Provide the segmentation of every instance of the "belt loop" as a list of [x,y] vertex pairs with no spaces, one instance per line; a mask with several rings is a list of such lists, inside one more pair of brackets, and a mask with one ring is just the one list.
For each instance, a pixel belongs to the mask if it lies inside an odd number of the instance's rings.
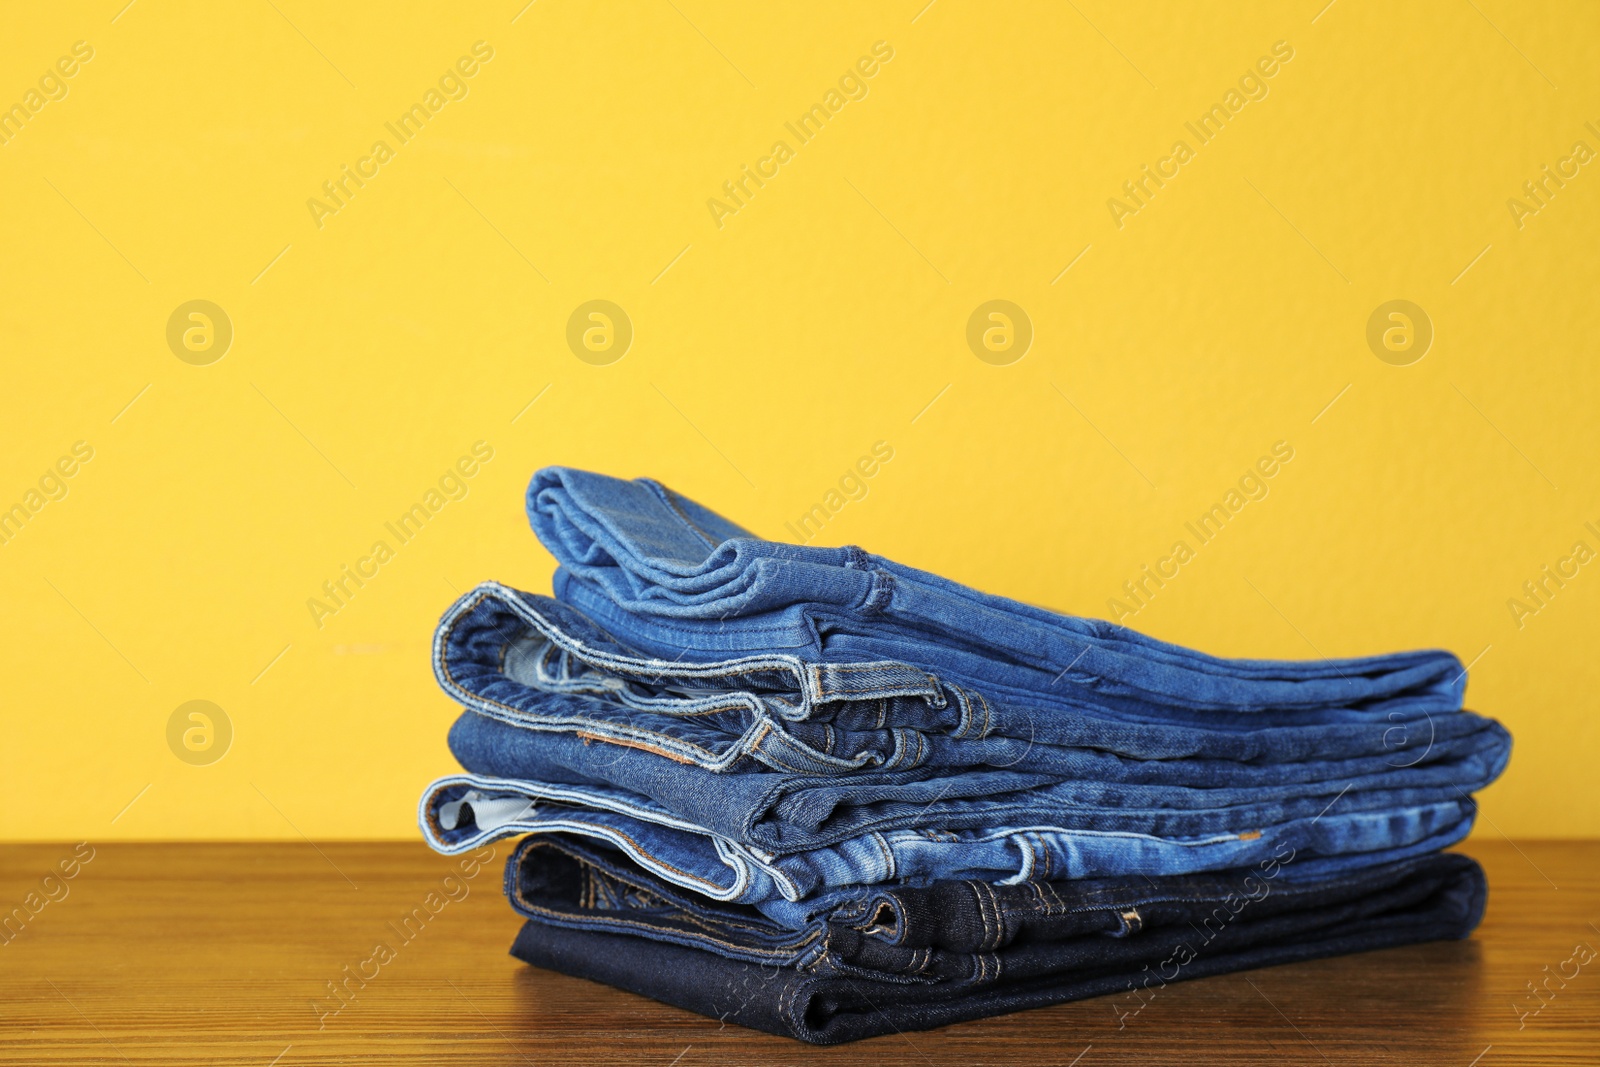
[[925,671],[908,664],[891,661],[878,661],[862,663],[819,663],[810,665],[805,673],[806,685],[811,691],[808,695],[817,703],[845,700],[863,701],[891,697],[912,697],[927,700],[933,707],[942,709],[947,703],[938,679]]

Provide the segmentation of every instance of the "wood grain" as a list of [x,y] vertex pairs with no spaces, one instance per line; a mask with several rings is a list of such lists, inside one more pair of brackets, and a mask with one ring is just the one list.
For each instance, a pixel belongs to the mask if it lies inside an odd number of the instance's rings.
[[[1600,945],[1600,842],[1474,842],[1468,849],[1490,872],[1488,919],[1471,941],[1417,946],[1171,985],[1120,1028],[1108,998],[824,1050],[726,1025],[596,984],[531,969],[506,955],[518,923],[501,898],[499,859],[445,894],[454,861],[403,843],[101,844],[70,881],[40,882],[74,853],[71,845],[0,846],[0,910],[23,907],[28,922],[0,947],[0,1064],[190,1064],[295,1067],[314,1064],[626,1064],[632,1067],[801,1064],[952,1065],[1273,1064],[1438,1064],[1452,1067],[1600,1062],[1600,958],[1549,983],[1542,1011],[1527,989],[1559,971],[1571,972],[1575,945]],[[336,1014],[318,1015],[335,1004],[326,987],[372,955],[379,941],[395,947],[394,956]],[[407,941],[394,928],[432,893],[448,901]]]

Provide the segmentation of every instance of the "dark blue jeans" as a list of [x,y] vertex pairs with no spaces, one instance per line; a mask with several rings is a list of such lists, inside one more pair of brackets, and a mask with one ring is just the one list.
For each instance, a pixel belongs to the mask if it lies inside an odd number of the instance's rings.
[[895,888],[845,906],[799,932],[774,928],[753,910],[693,900],[603,850],[559,838],[538,838],[521,846],[508,863],[506,888],[516,910],[528,919],[511,951],[526,962],[638,992],[709,1016],[819,1044],[918,1029],[1095,995],[1124,994],[1109,1005],[1124,1023],[1164,985],[1181,979],[1428,940],[1466,937],[1481,918],[1487,890],[1479,865],[1458,854],[1434,854],[1315,882],[1290,882],[1293,860],[1212,875],[1026,883],[1010,887],[952,881],[921,889]]
[[1458,659],[1445,651],[1419,651],[1372,657],[1299,662],[1217,658],[1153,639],[1104,621],[1064,615],[994,596],[853,548],[811,548],[766,541],[691,500],[647,478],[632,482],[557,466],[536,473],[527,492],[527,511],[533,530],[560,565],[553,584],[557,598],[578,608],[631,645],[669,659],[712,660],[749,652],[786,651],[824,662],[894,661],[914,664],[1003,701],[1047,704],[1062,699],[1122,706],[1230,712],[1355,707],[1411,714],[1459,708],[1466,676]]

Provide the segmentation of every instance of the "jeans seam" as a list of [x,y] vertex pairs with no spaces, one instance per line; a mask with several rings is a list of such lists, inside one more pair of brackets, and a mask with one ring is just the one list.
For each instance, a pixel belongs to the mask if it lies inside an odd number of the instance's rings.
[[[499,583],[487,582],[480,586],[473,601],[455,610],[445,633],[446,643],[456,626],[476,611],[485,600],[493,599],[503,610],[586,664],[618,674],[630,672],[655,679],[672,678],[729,678],[765,672],[786,673],[797,679],[807,666],[799,657],[781,654],[750,656],[701,664],[692,662],[682,664],[603,652],[590,646],[547,618],[539,609],[523,602],[523,594]],[[660,669],[663,663],[667,668],[678,667],[675,671]]]
[[[539,715],[485,696],[463,684],[452,672],[447,652],[455,627],[467,616],[465,612],[452,620],[442,635],[443,639],[437,666],[443,678],[469,705],[497,708],[519,719],[540,722],[553,726],[574,727],[574,732],[581,732],[577,724],[551,716]],[[713,764],[723,762],[713,752],[691,742],[679,741],[657,731],[637,728],[620,728],[612,724],[604,724],[604,728],[616,730],[619,736],[616,743],[625,744],[620,738],[630,733],[659,739],[667,744],[703,754],[704,760],[682,759],[663,751],[657,753],[682,762]],[[502,669],[498,677],[530,693],[541,692],[505,675]],[[509,639],[501,647],[502,664],[505,649],[510,645]],[[471,607],[488,598],[488,594],[483,594]],[[595,740],[612,740],[596,733]],[[584,724],[593,724],[593,720],[583,719]],[[628,747],[644,747],[647,742]]]
[[[572,922],[603,926],[620,926],[643,930],[663,931],[662,927],[636,920],[598,917],[585,921],[580,916],[530,903],[519,894],[518,903],[529,911],[556,918],[565,918]],[[815,932],[793,950],[754,948],[708,934],[700,935],[690,931],[681,931],[686,938],[719,945],[731,950],[739,950],[749,954],[767,957],[788,957],[815,939]]]
[[896,865],[893,851],[881,834],[874,830],[870,836],[881,852],[885,861],[885,880],[892,880],[895,876]]
[[963,688],[952,683],[946,686],[952,694],[959,708],[959,716],[956,728],[953,735],[957,740],[966,740],[970,730],[974,724],[973,707],[971,700]]
[[986,946],[987,952],[992,952],[1000,946],[1000,942],[1005,941],[1005,915],[1000,908],[1000,898],[992,885],[984,881],[984,896],[989,897],[989,909],[994,912],[995,922],[995,932]]
[[723,542],[715,541],[690,518],[678,504],[672,491],[662,484],[652,479],[640,479],[642,483],[652,490],[659,500],[667,506],[681,521],[687,527],[713,550],[717,549]]

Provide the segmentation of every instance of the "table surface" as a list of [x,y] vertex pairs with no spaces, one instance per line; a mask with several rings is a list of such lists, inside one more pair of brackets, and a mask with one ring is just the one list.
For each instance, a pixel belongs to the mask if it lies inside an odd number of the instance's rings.
[[[1134,1063],[1345,1064],[1390,1063],[1488,1067],[1513,1063],[1600,1063],[1600,880],[1600,842],[1484,840],[1466,847],[1489,872],[1491,892],[1486,921],[1470,941],[1421,945],[1172,984],[1120,1027],[1111,997],[825,1049],[730,1026],[601,985],[531,968],[506,955],[519,923],[500,896],[500,855],[470,881],[444,883],[457,862],[405,843],[113,844],[80,847],[60,845],[0,845],[0,908],[12,916],[0,944],[0,1064],[190,1064],[292,1067],[313,1064],[627,1064],[633,1067],[823,1063],[890,1065],[1101,1065]],[[341,1007],[327,989],[381,944],[392,946],[392,958]],[[427,903],[438,912],[406,941],[396,924]],[[1550,990],[1535,1000],[1529,983]],[[62,860],[75,877],[60,879]]]

